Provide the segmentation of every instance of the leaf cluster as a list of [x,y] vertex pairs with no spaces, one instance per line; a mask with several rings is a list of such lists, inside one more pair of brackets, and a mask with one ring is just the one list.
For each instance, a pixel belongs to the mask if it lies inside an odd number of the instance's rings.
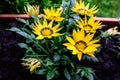
[[[55,37],[54,36],[51,40],[47,39],[39,40],[36,39],[36,35],[32,32],[33,25],[32,25],[35,21],[39,21],[42,22],[43,20],[43,18],[40,18],[40,19],[34,16],[29,19],[29,20],[22,19],[20,18],[16,20],[18,20],[23,23],[24,23],[24,26],[20,27],[21,28],[13,27],[8,30],[15,32],[20,35],[24,37],[26,40],[26,42],[24,43],[19,43],[18,45],[22,48],[26,49],[25,55],[24,58],[36,58],[41,62],[42,66],[39,68],[35,69],[32,73],[35,73],[44,76],[44,79],[47,80],[83,80],[83,78],[87,79],[88,80],[94,80],[94,70],[93,70],[89,67],[84,66],[80,64],[80,63],[77,58],[76,60],[76,55],[72,55],[70,51],[65,48],[62,44],[65,42],[66,42],[66,35],[71,36],[72,36],[71,33],[73,28],[77,29],[77,27],[75,27],[75,21],[79,19],[79,18],[83,18],[83,16],[78,15],[74,13],[71,11],[71,7],[75,4],[73,0],[63,0],[62,2],[63,12],[62,16],[64,16],[65,20],[60,23],[60,26],[64,28],[59,32],[63,33],[63,36]],[[104,38],[100,40],[102,41],[103,39],[105,42],[106,43],[102,42],[102,46],[106,46],[109,50],[113,50],[118,53],[120,52],[113,48],[115,48],[119,49],[120,43],[119,45],[120,38],[117,39],[118,41],[117,45],[116,43],[110,47],[108,47],[110,42],[111,43],[114,42],[109,38]],[[47,0],[42,0],[43,3],[42,7],[44,7],[43,5],[47,5],[47,7],[50,7],[52,2],[53,1]],[[86,55],[85,56],[84,54],[83,59],[87,59],[87,60],[95,62],[98,61],[97,58],[93,58],[89,57]],[[103,47],[100,48],[103,49]],[[100,37],[102,36],[97,36]],[[58,79],[61,78],[63,79]],[[54,2],[56,2],[55,0]],[[85,64],[87,64],[86,62]]]

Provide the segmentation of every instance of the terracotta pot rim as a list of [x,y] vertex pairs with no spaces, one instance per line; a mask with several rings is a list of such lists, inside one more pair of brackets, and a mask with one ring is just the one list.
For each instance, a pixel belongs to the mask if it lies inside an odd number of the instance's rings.
[[[108,18],[100,17],[96,17],[96,20],[99,20],[104,24],[108,26],[109,26],[109,29],[111,27],[118,26],[118,29],[120,29],[120,18]],[[15,18],[20,18],[29,19],[29,16],[25,14],[0,14],[0,20],[11,20],[15,21],[17,19]],[[41,16],[42,15],[37,16],[40,18]]]
[[[25,19],[29,18],[29,16],[25,14],[0,14],[0,19],[10,19],[21,18],[25,18]],[[100,17],[96,17],[96,20],[106,21],[113,22],[119,22],[120,20],[120,18],[108,18]],[[39,15],[38,17],[40,18],[42,16]]]

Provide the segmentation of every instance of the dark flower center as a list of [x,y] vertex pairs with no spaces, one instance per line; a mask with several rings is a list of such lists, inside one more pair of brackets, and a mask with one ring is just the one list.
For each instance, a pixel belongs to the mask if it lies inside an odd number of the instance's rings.
[[92,25],[88,24],[87,24],[83,26],[86,30],[88,30],[92,29]]
[[53,34],[53,30],[52,29],[48,27],[45,27],[41,29],[40,33],[44,36],[51,36],[49,35]]
[[86,42],[83,41],[81,40],[75,43],[75,45],[76,49],[80,51],[85,49],[87,46]]

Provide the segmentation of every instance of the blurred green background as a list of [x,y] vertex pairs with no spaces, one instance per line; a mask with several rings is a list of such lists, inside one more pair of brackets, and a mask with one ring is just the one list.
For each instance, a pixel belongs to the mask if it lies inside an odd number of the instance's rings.
[[[10,14],[15,13],[25,13],[24,10],[24,5],[25,7],[28,3],[31,4],[36,4],[40,5],[40,7],[41,9],[52,6],[57,7],[59,7],[62,2],[62,0],[0,0],[0,13],[12,13]],[[99,11],[96,15],[96,16],[103,17],[112,17],[119,18],[120,16],[120,7],[119,3],[120,5],[120,0],[82,0],[86,3],[84,4],[90,3],[90,5],[91,7],[95,5],[96,6],[98,6]],[[68,1],[70,0],[65,0]]]

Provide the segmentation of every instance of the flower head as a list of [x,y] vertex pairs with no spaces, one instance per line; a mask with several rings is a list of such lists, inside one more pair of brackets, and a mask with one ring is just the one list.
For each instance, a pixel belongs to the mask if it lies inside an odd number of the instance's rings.
[[39,6],[35,5],[27,5],[27,8],[26,6],[25,11],[27,14],[28,15],[31,17],[32,16],[38,16],[39,14]]
[[33,24],[34,28],[33,26],[33,32],[37,35],[39,35],[35,38],[39,40],[46,38],[50,38],[49,39],[53,37],[54,36],[59,36],[63,34],[58,33],[56,33],[62,29],[63,28],[59,28],[59,25],[61,24],[58,24],[54,26],[53,25],[53,21],[52,21],[48,24],[46,19],[45,18],[42,25],[40,22],[35,22],[34,26]]
[[53,9],[53,7],[50,8],[52,9],[44,9],[44,13],[46,13],[41,15],[47,19],[52,20],[53,20],[57,22],[64,20],[64,19],[65,18],[61,17],[62,11],[59,7],[57,10]]
[[95,9],[98,8],[94,6],[93,8],[89,8],[89,2],[86,6],[82,0],[80,0],[80,4],[79,2],[75,2],[77,3],[73,6],[72,11],[78,14],[90,16],[95,15],[93,14],[97,13],[98,10]]
[[99,28],[101,24],[100,21],[96,21],[95,18],[96,17],[91,17],[88,19],[85,17],[84,21],[83,19],[81,19],[77,21],[76,20],[77,24],[76,25],[80,28],[85,30],[87,33],[90,32],[95,33],[98,28]]
[[81,60],[82,56],[83,53],[88,55],[92,57],[95,57],[93,53],[94,52],[98,49],[96,48],[100,46],[100,44],[94,44],[100,40],[92,40],[92,39],[94,35],[95,34],[90,34],[90,33],[85,36],[85,34],[84,30],[78,31],[80,30],[75,31],[74,29],[72,35],[73,36],[73,40],[71,37],[66,36],[66,37],[69,42],[70,43],[64,43],[63,45],[67,47],[67,49],[72,50],[72,54],[75,55],[77,55],[78,59]]
[[118,34],[120,35],[120,31],[119,33],[117,29],[119,27],[114,27],[112,28],[111,28],[106,31],[109,36],[112,36]]
[[26,58],[22,60],[25,61],[21,64],[24,66],[27,66],[28,70],[29,68],[31,72],[37,68],[41,67],[41,63],[38,59],[34,58]]

